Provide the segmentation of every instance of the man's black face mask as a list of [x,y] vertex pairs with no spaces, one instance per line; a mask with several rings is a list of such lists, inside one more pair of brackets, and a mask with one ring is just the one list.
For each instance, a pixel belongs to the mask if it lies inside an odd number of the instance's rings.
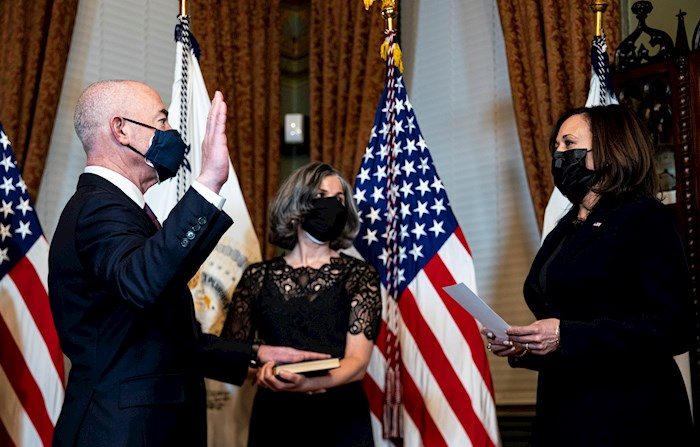
[[175,176],[184,159],[187,146],[182,139],[178,131],[173,129],[163,131],[152,126],[127,118],[123,118],[124,120],[147,128],[154,129],[155,133],[148,148],[147,152],[143,154],[129,144],[128,148],[144,157],[148,164],[153,167],[156,171],[159,183]]

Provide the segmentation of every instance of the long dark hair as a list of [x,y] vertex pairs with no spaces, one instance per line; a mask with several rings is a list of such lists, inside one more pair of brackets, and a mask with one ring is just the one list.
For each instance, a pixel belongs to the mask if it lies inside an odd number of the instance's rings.
[[657,198],[660,188],[654,160],[654,148],[650,135],[636,115],[624,105],[609,105],[572,109],[563,114],[558,120],[553,129],[550,138],[550,150],[556,150],[556,138],[563,123],[569,118],[576,115],[582,115],[588,123],[592,134],[592,153],[595,169],[598,175],[598,181],[592,190],[598,194],[616,196],[630,194]]

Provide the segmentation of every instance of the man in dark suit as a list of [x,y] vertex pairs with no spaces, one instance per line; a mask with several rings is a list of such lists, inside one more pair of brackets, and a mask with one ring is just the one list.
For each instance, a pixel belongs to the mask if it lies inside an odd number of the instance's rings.
[[87,154],[87,166],[78,183],[77,190],[64,209],[52,241],[49,262],[49,291],[51,306],[61,344],[72,365],[63,406],[54,434],[54,446],[206,445],[206,422],[204,376],[237,384],[245,380],[250,360],[289,362],[321,358],[326,356],[280,347],[262,346],[258,349],[200,333],[187,283],[233,221],[221,210],[224,199],[217,194],[227,178],[229,160],[225,133],[226,107],[220,92],[215,94],[202,147],[202,172],[161,226],[144,201],[143,194],[151,186],[175,174],[186,150],[178,133],[169,127],[166,110],[159,95],[147,85],[130,81],[103,81],[90,85],[80,97],[75,114],[75,128]]

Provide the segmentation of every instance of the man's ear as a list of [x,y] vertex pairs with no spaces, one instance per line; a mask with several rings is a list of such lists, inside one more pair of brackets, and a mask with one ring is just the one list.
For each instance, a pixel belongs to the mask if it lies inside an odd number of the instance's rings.
[[116,141],[123,145],[127,145],[130,144],[130,140],[129,136],[125,133],[123,128],[125,121],[124,119],[118,116],[113,116],[110,121],[110,130],[113,137]]

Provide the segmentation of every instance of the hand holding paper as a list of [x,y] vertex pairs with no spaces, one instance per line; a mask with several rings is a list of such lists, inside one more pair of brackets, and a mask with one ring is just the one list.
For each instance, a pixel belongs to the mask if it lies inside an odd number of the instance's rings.
[[442,288],[468,312],[485,327],[492,331],[497,339],[507,340],[508,336],[506,330],[511,326],[502,319],[495,311],[463,283],[452,285]]

